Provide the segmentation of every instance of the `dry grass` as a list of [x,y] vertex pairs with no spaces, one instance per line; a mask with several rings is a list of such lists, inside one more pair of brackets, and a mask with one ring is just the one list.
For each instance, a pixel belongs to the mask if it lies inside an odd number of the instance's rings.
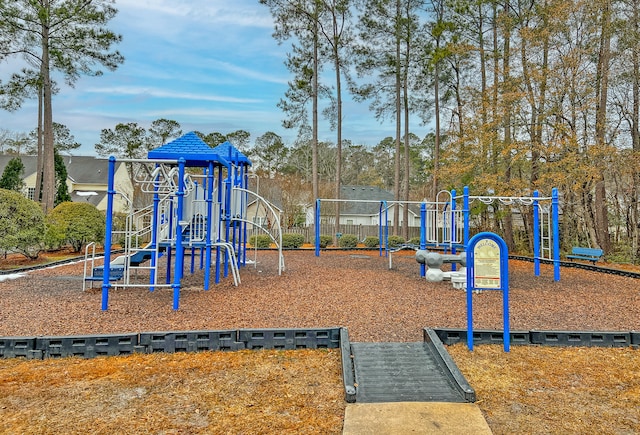
[[[137,355],[86,360],[74,358],[28,361],[16,359],[0,360],[0,433],[76,434],[93,433],[139,433],[320,434],[341,434],[345,407],[338,350],[298,350],[294,351],[248,351]],[[530,434],[640,434],[640,351],[629,348],[571,348],[515,346],[506,354],[499,345],[480,345],[470,352],[461,343],[448,349],[476,392],[479,406],[495,434],[525,433]]]
[[474,347],[474,352],[469,352],[464,344],[450,346],[448,350],[467,379],[476,391],[478,402],[494,434],[513,434],[517,433],[536,434],[640,434],[640,351],[632,348],[573,348],[514,346],[509,353],[504,353],[501,345],[486,345]]
[[0,432],[8,434],[36,433],[41,434],[131,433],[194,434],[202,433],[259,434],[329,434],[341,432],[345,406],[340,375],[339,350],[297,350],[293,351],[250,351],[137,355],[86,360],[74,358],[28,361],[16,359],[0,360]]

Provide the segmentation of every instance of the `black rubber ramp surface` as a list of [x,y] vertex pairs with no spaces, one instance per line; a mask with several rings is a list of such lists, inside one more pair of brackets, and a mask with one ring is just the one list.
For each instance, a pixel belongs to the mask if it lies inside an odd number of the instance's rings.
[[468,402],[456,383],[449,367],[443,363],[434,348],[427,343],[419,342],[415,343],[351,343],[356,385],[356,403],[408,402]]

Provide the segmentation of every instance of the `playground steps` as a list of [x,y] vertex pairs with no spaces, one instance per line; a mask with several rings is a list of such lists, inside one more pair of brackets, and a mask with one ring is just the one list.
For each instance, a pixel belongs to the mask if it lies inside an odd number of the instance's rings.
[[129,264],[134,267],[139,265],[151,259],[155,251],[151,249],[144,249],[136,252],[132,254],[129,258]]
[[[109,270],[109,281],[117,281],[123,278],[124,274],[124,266],[111,266]],[[99,266],[92,269],[92,275],[84,277],[85,281],[102,281],[104,277],[104,266]]]
[[453,361],[445,361],[448,356],[443,348],[445,358],[433,343],[425,341],[412,343],[351,343],[356,388],[355,403],[422,402],[449,402],[462,403],[475,401],[475,393],[458,370]]

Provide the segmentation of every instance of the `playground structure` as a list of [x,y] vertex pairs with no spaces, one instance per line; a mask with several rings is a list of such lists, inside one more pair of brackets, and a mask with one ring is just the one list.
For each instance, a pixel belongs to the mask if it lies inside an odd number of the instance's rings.
[[[443,251],[445,255],[456,256],[458,252],[465,252],[470,240],[471,226],[471,202],[478,201],[488,205],[495,203],[509,206],[531,206],[533,210],[533,220],[532,227],[534,275],[540,276],[540,264],[542,260],[552,262],[554,267],[554,281],[560,281],[559,228],[559,199],[558,190],[554,188],[550,197],[542,197],[536,190],[531,197],[489,196],[473,196],[469,194],[469,188],[465,186],[462,195],[457,195],[456,191],[442,191],[437,194],[435,201],[360,201],[379,204],[379,254],[388,256],[391,264],[391,253],[399,249],[410,248],[419,252],[428,249]],[[408,245],[389,247],[388,209],[394,204],[416,204],[420,206],[420,242],[418,246]],[[340,199],[317,199],[315,210],[315,255],[320,256],[320,238],[319,230],[321,202],[347,202]],[[437,271],[432,271],[427,278],[427,263],[422,252],[418,260],[421,276],[431,280],[439,280],[439,278],[451,278],[451,274],[442,274]],[[454,283],[461,289],[464,285],[454,273]],[[434,267],[439,270],[441,265],[433,257]],[[452,273],[456,268],[457,260],[452,262]],[[454,257],[442,257],[448,260],[454,260]]]
[[[204,269],[204,290],[208,290],[213,267],[215,284],[230,273],[236,286],[240,284],[239,268],[246,264],[246,248],[249,232],[263,231],[271,237],[279,252],[279,274],[285,269],[282,251],[282,239],[279,218],[269,203],[248,188],[248,168],[252,163],[227,141],[212,149],[194,133],[189,133],[159,148],[149,151],[147,159],[119,159],[130,166],[134,182],[142,194],[153,199],[150,204],[135,210],[132,199],[115,189],[114,180],[115,157],[109,157],[109,170],[104,259],[104,267],[93,267],[93,254],[90,261],[87,252],[85,262],[91,261],[90,276],[85,265],[85,282],[102,281],[102,310],[108,310],[109,291],[115,281],[119,287],[147,287],[152,291],[160,287],[171,287],[173,291],[173,309],[178,310],[185,256],[190,255],[190,272],[194,273],[196,266],[195,258],[199,257],[199,269]],[[247,216],[247,205],[250,199],[257,201],[272,215],[270,228],[265,228]],[[114,228],[113,197],[118,194],[124,196],[130,205],[123,230]],[[163,283],[159,281],[159,268],[161,257],[166,257],[166,277]],[[138,271],[148,271],[149,283],[134,283]],[[112,253],[116,244],[123,246],[123,253],[112,260]]]

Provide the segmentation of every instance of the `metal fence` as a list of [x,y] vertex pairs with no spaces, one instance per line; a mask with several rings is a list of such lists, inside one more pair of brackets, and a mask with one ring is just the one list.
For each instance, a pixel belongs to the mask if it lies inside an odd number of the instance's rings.
[[[380,226],[376,225],[343,224],[339,226],[339,230],[337,231],[334,223],[329,223],[320,225],[320,234],[332,236],[337,232],[338,232],[344,235],[349,234],[355,235],[359,241],[363,241],[367,237],[379,237]],[[291,227],[282,229],[283,234],[299,234],[303,235],[305,239],[305,243],[314,243],[315,239],[315,225],[311,225],[307,227]],[[409,239],[420,237],[420,227],[409,227]],[[390,226],[389,231],[389,235],[392,235],[392,229]]]

